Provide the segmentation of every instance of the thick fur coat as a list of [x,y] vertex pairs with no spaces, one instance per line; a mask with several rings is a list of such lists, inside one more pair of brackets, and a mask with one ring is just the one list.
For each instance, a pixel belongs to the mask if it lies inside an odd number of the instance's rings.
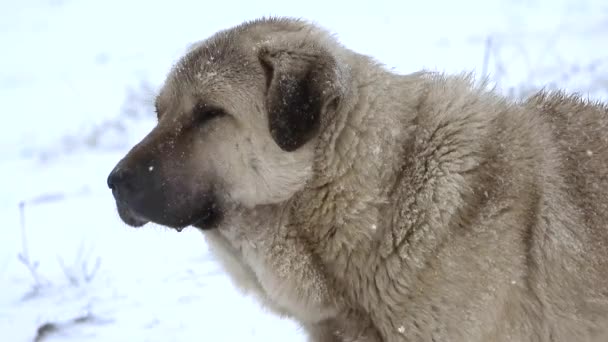
[[562,93],[541,93],[521,103],[511,102],[464,75],[447,75],[425,72],[403,75],[393,74],[372,59],[345,48],[322,28],[304,21],[285,18],[255,20],[221,32],[193,46],[171,72],[156,102],[159,125],[119,163],[108,179],[124,222],[137,227],[151,221],[179,229],[192,225],[203,231],[210,247],[238,287],[257,295],[265,306],[300,322],[314,342],[369,342],[426,341],[466,342],[547,341],[545,342],[608,341],[608,107]]

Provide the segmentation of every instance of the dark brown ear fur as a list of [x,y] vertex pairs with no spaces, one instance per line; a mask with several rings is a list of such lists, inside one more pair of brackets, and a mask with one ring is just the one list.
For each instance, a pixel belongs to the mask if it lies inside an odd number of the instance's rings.
[[313,48],[304,51],[282,50],[278,51],[262,50],[259,57],[266,74],[267,82],[266,107],[268,112],[269,128],[273,138],[280,148],[286,151],[294,151],[310,140],[318,131],[322,115],[330,105],[335,106],[339,97],[333,92],[336,75],[336,62],[330,55]]

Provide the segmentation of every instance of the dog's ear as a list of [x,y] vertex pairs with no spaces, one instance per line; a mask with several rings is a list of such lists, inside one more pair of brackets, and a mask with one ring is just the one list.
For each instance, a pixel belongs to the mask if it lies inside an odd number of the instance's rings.
[[335,59],[321,49],[308,47],[309,48],[273,50],[266,47],[259,52],[259,58],[264,70],[266,78],[266,106],[270,132],[273,138],[280,148],[286,151],[294,151],[306,143],[318,132],[323,115],[337,107],[340,97],[336,84],[337,68]]

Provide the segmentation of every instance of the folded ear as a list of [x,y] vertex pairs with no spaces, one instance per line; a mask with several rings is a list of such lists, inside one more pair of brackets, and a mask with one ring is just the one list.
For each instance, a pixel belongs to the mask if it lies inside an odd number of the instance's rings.
[[321,49],[312,47],[305,47],[294,49],[272,50],[266,47],[260,51],[259,58],[265,71],[267,83],[266,104],[270,132],[273,138],[280,148],[286,151],[294,151],[313,138],[318,131],[322,117],[328,111],[337,107],[340,97],[336,89],[337,66],[335,59]]

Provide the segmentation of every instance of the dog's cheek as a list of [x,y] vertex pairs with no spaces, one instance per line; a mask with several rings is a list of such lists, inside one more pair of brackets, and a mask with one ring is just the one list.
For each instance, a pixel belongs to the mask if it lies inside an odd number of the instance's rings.
[[260,180],[255,178],[256,171],[252,167],[251,157],[253,156],[245,140],[234,137],[222,145],[216,145],[215,152],[211,153],[210,164],[213,168],[213,173],[217,179],[214,181],[220,184],[226,198],[228,200],[241,205],[250,206],[255,205],[256,193],[254,189],[256,185]]
[[231,197],[241,204],[250,207],[257,205],[263,197],[263,193],[258,190],[258,185],[262,183],[261,175],[264,171],[258,155],[252,147],[250,139],[244,138],[234,145],[233,149],[227,152],[225,156],[230,156],[223,174],[226,178],[224,181],[229,184],[229,188],[231,193]]

